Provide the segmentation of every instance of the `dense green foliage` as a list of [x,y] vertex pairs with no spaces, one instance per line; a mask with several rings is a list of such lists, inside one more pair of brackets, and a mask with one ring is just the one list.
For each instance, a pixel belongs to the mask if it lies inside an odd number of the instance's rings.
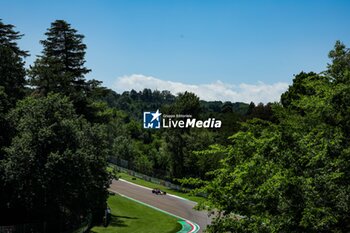
[[[240,127],[239,123],[253,117],[268,118],[270,106],[261,104],[251,107],[251,114],[247,114],[248,108],[248,104],[227,102],[223,103],[219,101],[213,102],[200,101],[196,95],[187,92],[174,96],[167,91],[153,91],[146,89],[141,92],[131,91],[119,95],[110,91],[106,90],[107,94],[102,99],[108,102],[110,107],[118,109],[117,115],[113,118],[119,132],[116,136],[113,144],[113,148],[110,155],[113,162],[125,167],[153,176],[174,181],[174,178],[193,177],[198,177],[205,178],[205,172],[218,168],[221,157],[201,155],[193,152],[200,150],[205,150],[210,144],[219,143],[225,145],[229,142],[228,137],[234,132],[238,131]],[[142,122],[142,111],[154,111],[160,108],[160,112],[168,114],[190,114],[194,117],[200,119],[206,119],[210,117],[222,120],[223,124],[221,129],[167,129],[155,130],[143,129]],[[255,111],[259,109],[263,109],[263,111]]]
[[[58,232],[71,229],[90,216],[96,221],[100,220],[105,208],[110,176],[106,170],[109,140],[107,128],[108,120],[105,124],[95,123],[99,121],[109,119],[107,106],[94,101],[94,97],[90,93],[99,89],[99,82],[94,81],[84,82],[84,75],[88,70],[82,66],[84,62],[85,46],[82,42],[82,35],[75,35],[76,31],[63,21],[55,21],[47,34],[48,38],[42,42],[44,46],[43,54],[29,72],[38,79],[30,79],[33,89],[26,89],[25,69],[23,59],[28,54],[17,46],[17,41],[22,35],[14,31],[14,26],[5,24],[0,21],[0,191],[0,211],[2,215],[0,225],[23,224],[29,224],[27,231],[40,231],[44,225],[47,232]],[[83,89],[87,86],[91,87],[88,91]],[[38,67],[39,62],[44,66]],[[50,85],[45,81],[50,80]],[[44,86],[45,92],[41,92]]]
[[[0,21],[0,212],[6,216],[0,219],[0,224],[46,223],[51,232],[66,230],[91,215],[99,221],[106,206],[107,192],[110,176],[107,170],[107,159],[122,166],[150,175],[198,188],[199,192],[207,194],[207,199],[198,207],[216,209],[217,215],[208,231],[217,232],[350,232],[350,185],[349,181],[350,161],[349,139],[350,132],[350,49],[338,41],[329,55],[331,61],[326,71],[319,74],[302,72],[294,77],[293,83],[286,92],[282,94],[280,103],[250,104],[215,101],[207,102],[199,99],[195,94],[186,92],[175,96],[169,92],[146,89],[138,92],[133,90],[119,94],[102,86],[98,80],[85,80],[85,76],[90,70],[84,66],[86,45],[82,42],[84,37],[63,20],[55,20],[45,34],[47,39],[42,40],[43,52],[26,72],[23,59],[29,54],[20,49],[16,42],[23,36],[14,30],[14,25],[5,24]],[[221,129],[206,129],[184,128],[152,130],[142,128],[142,111],[157,111],[169,114],[190,114],[198,119],[216,118],[222,121]]]
[[301,73],[295,77],[293,84],[286,93],[282,94],[282,105],[276,104],[271,107],[276,120],[274,123],[255,119],[243,124],[241,130],[230,138],[232,143],[227,147],[215,149],[216,153],[224,153],[225,157],[222,161],[222,167],[211,174],[212,180],[208,181],[199,191],[208,193],[208,200],[200,205],[204,208],[209,207],[217,209],[218,214],[208,232],[350,232],[350,226],[350,185],[349,178],[350,164],[349,135],[350,91],[350,51],[338,41],[330,54],[332,61],[327,71],[320,75]]
[[16,108],[8,115],[17,135],[13,139],[10,147],[6,148],[6,155],[2,163],[4,167],[5,181],[8,197],[11,201],[7,207],[13,212],[13,217],[34,220],[40,219],[49,222],[58,219],[68,225],[75,222],[79,221],[80,216],[86,216],[91,213],[103,212],[107,193],[106,189],[109,185],[108,175],[104,168],[106,167],[106,158],[105,129],[98,125],[92,125],[82,118],[77,116],[73,107],[67,97],[49,94],[48,97],[40,98],[29,97],[18,103]]
[[[248,105],[241,103],[199,101],[198,97],[191,93],[184,93],[174,96],[168,91],[153,91],[148,89],[138,92],[133,90],[119,94],[101,86],[101,82],[94,80],[86,81],[84,75],[90,71],[84,66],[86,45],[82,42],[84,37],[63,20],[56,20],[46,32],[46,38],[41,41],[43,52],[26,72],[23,58],[29,54],[18,47],[17,40],[23,36],[14,30],[14,26],[0,22],[0,178],[0,211],[6,215],[0,219],[2,225],[13,224],[38,223],[53,232],[68,229],[92,215],[96,221],[100,220],[106,205],[106,191],[110,177],[107,170],[107,157],[129,168],[148,174],[171,180],[191,176],[205,178],[205,173],[218,167],[220,157],[211,157],[210,161],[204,156],[193,151],[206,149],[210,144],[220,142],[226,144],[228,136],[239,129],[238,122],[247,118]],[[199,118],[216,117],[224,120],[223,131],[190,129],[182,130],[146,130],[142,128],[142,112],[156,109],[170,113],[190,114]],[[25,77],[27,71],[28,81]]]
[[51,24],[51,26],[45,34],[48,38],[40,41],[43,46],[42,54],[37,59],[34,64],[30,69],[28,73],[30,78],[29,82],[35,89],[34,93],[42,96],[46,96],[51,92],[63,94],[70,97],[78,114],[83,114],[89,121],[98,121],[94,116],[97,110],[94,108],[94,104],[90,97],[96,88],[99,87],[100,82],[96,81],[97,80],[86,81],[84,75],[91,71],[84,66],[86,45],[82,41],[84,36],[80,34],[74,29],[64,20],[57,20]]

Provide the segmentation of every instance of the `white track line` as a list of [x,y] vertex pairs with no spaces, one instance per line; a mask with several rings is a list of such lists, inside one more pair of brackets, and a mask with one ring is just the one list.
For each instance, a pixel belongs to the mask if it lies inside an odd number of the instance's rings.
[[[154,190],[152,189],[151,188],[140,185],[127,181],[123,179],[117,179],[123,182],[125,182],[129,184],[134,185],[138,187],[144,188],[150,190]],[[169,194],[167,193],[166,195],[176,198],[187,201],[192,202],[196,204],[196,202],[190,200],[185,198],[181,197],[171,194]],[[155,185],[157,185],[156,183]]]
[[[187,223],[193,226],[193,229],[188,233],[194,233],[198,232],[200,228],[199,225],[189,220],[171,213],[153,206],[143,202],[127,196],[117,192],[111,189],[109,189],[110,191],[128,199],[134,201],[138,203],[154,209],[169,215],[179,219],[185,220]],[[149,189],[151,188],[146,188]],[[138,184],[137,186],[139,186]],[[141,187],[143,187],[142,185]]]

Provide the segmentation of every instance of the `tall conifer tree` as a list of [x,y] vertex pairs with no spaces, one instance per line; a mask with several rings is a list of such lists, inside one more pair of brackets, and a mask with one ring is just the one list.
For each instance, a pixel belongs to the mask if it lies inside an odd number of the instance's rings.
[[18,32],[14,30],[14,25],[8,24],[4,24],[0,18],[0,85],[7,96],[10,103],[10,106],[15,104],[16,100],[22,98],[24,95],[25,78],[25,74],[24,63],[23,58],[29,55],[27,51],[21,50],[18,46],[17,42],[23,35]]
[[84,75],[91,71],[84,66],[85,62],[85,54],[86,46],[83,42],[84,35],[78,34],[76,29],[71,28],[70,24],[63,20],[55,20],[45,34],[47,38],[41,41],[43,48],[42,54],[36,61],[30,72],[31,80],[31,84],[37,87],[40,92],[46,96],[49,91],[62,93],[71,97],[75,93],[83,94],[87,86]]

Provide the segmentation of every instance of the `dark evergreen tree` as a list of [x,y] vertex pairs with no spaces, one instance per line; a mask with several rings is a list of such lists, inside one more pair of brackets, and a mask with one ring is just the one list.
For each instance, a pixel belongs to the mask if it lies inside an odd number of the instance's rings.
[[254,102],[250,102],[247,112],[247,115],[251,115],[252,114],[255,107],[256,107]]
[[0,85],[4,88],[3,90],[7,96],[10,103],[9,106],[13,106],[17,100],[24,96],[25,76],[24,62],[23,58],[29,55],[27,52],[20,49],[17,42],[23,35],[18,32],[14,30],[14,26],[10,24],[5,24],[0,20]]
[[347,85],[350,81],[350,49],[345,46],[342,42],[338,41],[336,41],[334,48],[334,49],[329,52],[329,57],[332,61],[332,63],[328,65],[328,70],[326,73],[330,75],[335,83],[347,83]]
[[15,105],[16,101],[24,96],[25,72],[23,58],[29,54],[27,52],[22,50],[18,47],[17,42],[22,36],[20,33],[14,30],[14,26],[10,24],[4,24],[0,18],[0,191],[0,211],[2,214],[9,200],[8,195],[11,191],[11,188],[5,184],[4,180],[5,173],[3,164],[3,160],[5,156],[4,147],[9,145],[11,140],[13,130],[11,128],[6,116],[9,110]]
[[13,30],[15,26],[10,24],[4,24],[2,21],[2,19],[0,19],[0,45],[3,46],[10,48],[14,53],[21,57],[25,57],[29,55],[27,51],[21,50],[18,46],[17,41],[22,38],[23,34],[21,34],[17,31]]
[[9,144],[11,137],[11,130],[6,117],[7,112],[14,106],[17,100],[22,98],[25,94],[25,71],[23,58],[28,55],[28,53],[20,49],[17,42],[23,35],[14,30],[14,26],[10,24],[5,24],[0,20],[0,160],[3,156],[3,147]]
[[[40,42],[44,45],[43,55],[47,57],[53,57],[58,58],[60,62],[64,64],[64,72],[70,72],[76,79],[83,78],[90,70],[84,67],[85,60],[84,59],[85,54],[86,46],[82,41],[84,36],[80,34],[77,34],[77,30],[71,28],[69,24],[63,20],[57,20],[51,24],[51,28],[44,34],[47,36],[47,40],[43,40]],[[77,79],[72,81],[78,81]]]
[[50,25],[51,26],[45,34],[48,37],[40,42],[44,48],[41,56],[39,56],[34,65],[30,70],[31,82],[32,85],[37,87],[41,94],[47,95],[49,91],[58,92],[70,96],[75,92],[83,95],[88,85],[87,84],[84,75],[91,71],[84,66],[85,62],[85,54],[86,46],[82,41],[84,37],[83,35],[77,33],[77,30],[73,29],[65,20],[57,20]]
[[68,23],[63,20],[57,20],[51,24],[51,26],[45,34],[47,36],[46,40],[42,40],[41,43],[44,48],[41,56],[39,56],[30,72],[31,80],[31,84],[37,87],[43,95],[47,95],[47,93],[51,91],[55,92],[59,92],[69,96],[74,92],[78,91],[79,92],[83,91],[87,86],[84,75],[91,71],[84,66],[86,45],[82,41],[84,36],[80,34],[77,34],[77,30],[73,29]]
[[91,71],[85,67],[85,54],[86,46],[83,42],[84,36],[77,33],[77,30],[71,28],[70,24],[63,20],[56,20],[51,26],[45,34],[47,38],[41,41],[43,47],[42,55],[38,57],[34,64],[29,71],[30,81],[31,85],[36,87],[36,92],[42,95],[46,96],[49,92],[60,93],[70,97],[78,114],[83,115],[90,121],[94,122],[99,121],[96,112],[100,110],[95,108],[93,96],[92,92],[96,91],[100,83],[95,81],[85,81],[85,74]]

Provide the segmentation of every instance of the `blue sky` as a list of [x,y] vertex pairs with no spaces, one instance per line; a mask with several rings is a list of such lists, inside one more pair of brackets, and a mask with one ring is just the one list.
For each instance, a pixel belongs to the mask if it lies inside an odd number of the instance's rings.
[[36,55],[40,54],[42,48],[38,41],[44,38],[46,30],[55,19],[64,19],[87,38],[83,41],[87,44],[86,65],[93,70],[87,77],[103,81],[105,86],[115,89],[119,92],[133,87],[140,89],[147,87],[155,89],[169,89],[173,92],[180,92],[186,89],[197,93],[201,98],[210,100],[217,99],[223,100],[264,102],[278,100],[278,96],[283,92],[292,81],[293,75],[303,70],[319,72],[325,69],[328,61],[327,54],[338,38],[350,47],[350,1],[246,1],[195,1],[191,0],[137,1],[116,1],[78,0],[44,1],[40,0],[32,1],[1,0],[0,16],[4,23],[14,24],[25,36],[20,43],[22,48],[30,51],[32,56],[27,59],[27,64],[32,63]]

